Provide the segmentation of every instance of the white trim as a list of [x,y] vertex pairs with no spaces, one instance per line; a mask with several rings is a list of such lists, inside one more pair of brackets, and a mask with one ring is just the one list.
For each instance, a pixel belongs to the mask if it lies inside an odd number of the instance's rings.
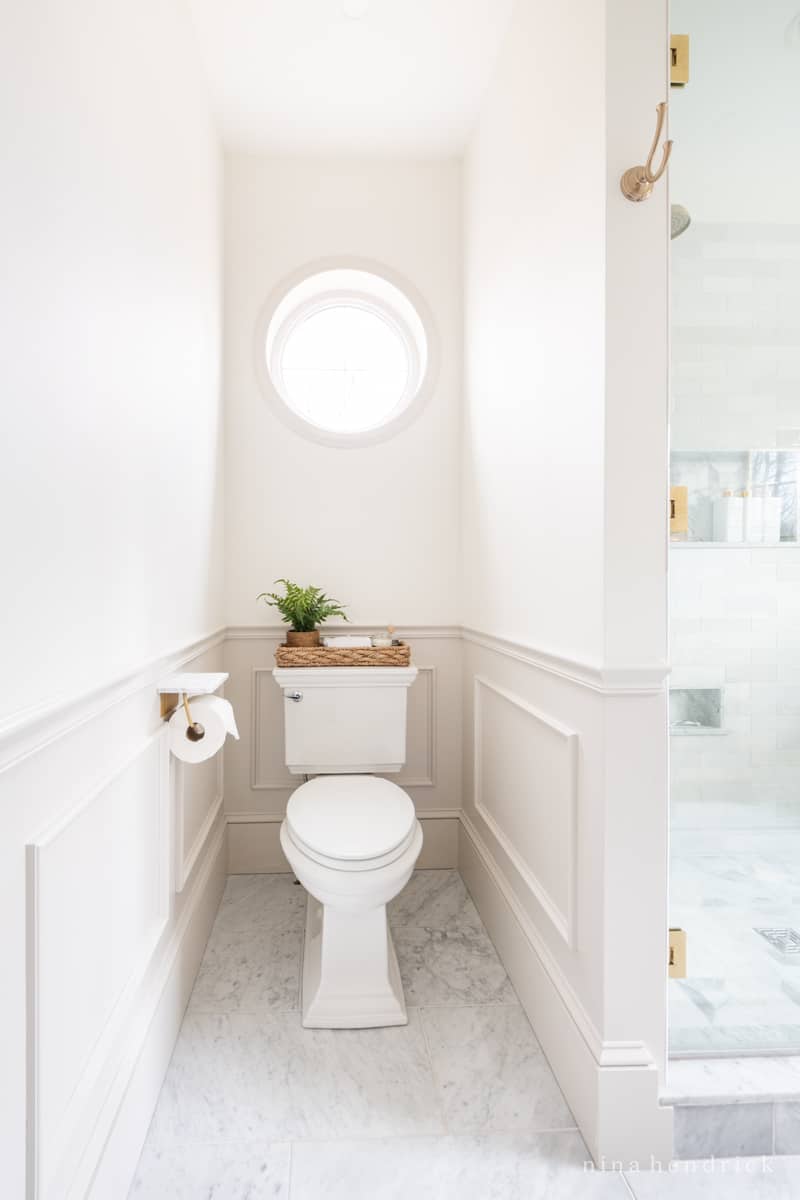
[[[288,427],[307,440],[339,449],[355,449],[379,443],[400,433],[414,421],[434,394],[439,375],[440,349],[438,329],[431,310],[425,299],[409,280],[379,261],[355,256],[332,256],[318,259],[303,265],[286,277],[273,289],[259,313],[254,329],[253,350],[254,369],[260,389],[277,417]],[[419,321],[425,338],[425,356],[418,384],[412,396],[381,425],[359,432],[343,433],[318,427],[304,418],[284,399],[274,381],[267,360],[267,347],[272,319],[294,288],[326,271],[358,271],[380,278],[397,290]],[[394,307],[385,301],[377,305],[386,320],[386,311],[394,314]],[[409,325],[404,317],[401,324]]]
[[670,670],[669,664],[663,662],[615,667],[606,667],[596,662],[574,659],[545,651],[524,643],[491,635],[464,626],[461,631],[464,641],[477,645],[607,695],[662,693]]
[[158,820],[159,912],[136,955],[135,964],[107,1019],[76,1082],[59,1127],[60,1148],[55,1146],[51,1152],[60,1162],[83,1122],[102,1122],[109,1095],[103,1096],[92,1121],[92,1090],[134,1012],[134,1000],[146,976],[158,945],[168,925],[170,909],[169,844],[169,757],[166,727],[161,727],[130,754],[74,807],[55,821],[37,838],[27,844],[27,916],[28,966],[27,970],[28,1020],[27,1049],[29,1130],[28,1134],[29,1200],[48,1200],[42,1179],[42,1138],[39,1102],[41,1092],[40,1065],[39,983],[41,956],[41,940],[39,896],[42,852],[51,845],[81,816],[140,758],[154,747],[158,748]]
[[[450,639],[459,640],[463,637],[461,627],[452,625],[432,626],[419,626],[407,625],[396,627],[395,633],[400,640],[426,639]],[[226,640],[269,640],[284,641],[287,625],[241,625],[228,627],[225,632]],[[379,620],[372,624],[338,623],[329,624],[321,627],[321,633],[331,636],[343,634],[365,636],[376,634],[386,628]]]
[[187,854],[184,857],[183,848],[185,828],[184,821],[184,803],[186,776],[186,764],[176,759],[177,776],[176,785],[175,891],[179,893],[183,891],[196,863],[224,805],[224,779],[223,768],[224,756],[221,752],[216,755],[216,795]]
[[649,1162],[651,1157],[666,1163],[672,1158],[672,1109],[659,1103],[659,1079],[656,1065],[643,1042],[602,1042],[597,1030],[519,903],[474,826],[462,813],[459,846],[459,870],[562,1089],[595,1162],[615,1160]]
[[592,1020],[533,922],[521,905],[515,893],[480,834],[465,812],[460,812],[460,822],[482,864],[502,896],[549,980],[554,987],[597,1065],[619,1067],[648,1067],[654,1065],[653,1056],[642,1041],[604,1041]]
[[[396,628],[397,637],[410,641],[426,638],[460,640],[495,652],[605,695],[661,694],[671,670],[668,662],[609,667],[590,660],[583,660],[553,653],[523,642],[492,635],[473,628],[455,625],[427,626],[402,625]],[[287,627],[280,625],[232,625],[225,630],[226,640],[283,640]],[[325,626],[323,632],[330,634],[347,633],[357,635],[372,635],[382,628],[381,622],[350,624],[338,623]]]
[[[561,938],[570,949],[575,948],[577,939],[575,893],[577,869],[577,843],[576,838],[578,795],[578,733],[548,716],[521,698],[476,674],[473,681],[474,706],[473,720],[474,805],[477,812]],[[503,830],[483,801],[482,777],[483,773],[482,689],[492,692],[546,728],[555,732],[566,744],[568,778],[567,813],[568,861],[567,872],[567,906],[564,912]]]
[[224,642],[226,632],[223,626],[215,632],[182,644],[166,654],[149,659],[143,665],[112,676],[104,682],[88,689],[28,708],[13,714],[0,724],[0,772],[10,769],[53,742],[99,716],[110,708],[149,686],[155,688],[164,676]]
[[[226,823],[231,824],[268,824],[281,823],[285,818],[285,813],[272,813],[241,811],[226,812]],[[417,808],[416,813],[417,818],[421,821],[437,819],[458,819],[462,816],[460,808],[446,808],[426,810]]]
[[[249,785],[251,791],[275,791],[292,790],[300,782],[295,778],[290,777],[287,782],[271,781],[259,782],[261,759],[258,732],[261,721],[261,691],[259,682],[260,676],[266,674],[272,677],[274,667],[252,667],[251,672],[251,715],[249,769]],[[273,679],[271,684],[275,686]]]
[[[191,969],[182,969],[178,1002],[172,1004],[171,1018],[176,1027],[171,1037],[160,1039],[158,1054],[163,1078],[173,1050],[176,1036],[218,906],[224,879],[224,863],[219,864],[225,850],[226,826],[223,822],[208,849],[201,868],[187,892],[184,905],[161,955],[155,973],[148,981],[143,994],[136,1004],[127,1040],[126,1050],[102,1113],[81,1161],[80,1171],[67,1200],[85,1200],[113,1139],[122,1108],[128,1103],[132,1080],[143,1054],[154,1021],[176,967],[184,964],[178,961],[189,939],[194,944],[190,947]],[[202,905],[208,898],[208,890],[214,871],[222,866],[219,893],[212,896],[212,910],[200,930],[193,930]],[[141,1115],[142,1141],[152,1115],[152,1109]],[[126,1155],[131,1158],[130,1144],[124,1147]],[[142,1145],[137,1144],[133,1167]]]

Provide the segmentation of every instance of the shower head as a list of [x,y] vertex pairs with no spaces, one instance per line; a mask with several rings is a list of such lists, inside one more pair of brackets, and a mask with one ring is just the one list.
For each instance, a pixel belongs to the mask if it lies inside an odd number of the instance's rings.
[[671,204],[671,240],[683,234],[690,224],[691,220],[690,214],[684,206],[676,204]]

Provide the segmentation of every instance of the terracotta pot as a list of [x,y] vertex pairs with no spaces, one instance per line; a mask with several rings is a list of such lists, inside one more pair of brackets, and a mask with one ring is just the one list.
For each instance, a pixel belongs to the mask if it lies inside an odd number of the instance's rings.
[[304,632],[289,630],[286,635],[286,643],[288,646],[301,647],[311,647],[320,645],[320,635],[319,630]]

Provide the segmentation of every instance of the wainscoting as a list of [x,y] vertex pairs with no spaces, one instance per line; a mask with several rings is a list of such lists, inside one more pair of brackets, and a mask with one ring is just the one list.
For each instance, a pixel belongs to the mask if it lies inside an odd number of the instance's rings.
[[[7,988],[0,1025],[0,1125],[8,1133],[4,1193],[33,1200],[118,1200],[126,1194],[227,874],[286,871],[277,835],[295,781],[283,765],[283,699],[271,674],[280,628],[232,628],[180,651],[94,693],[0,731],[0,881]],[[657,1103],[665,1052],[666,699],[663,667],[610,673],[459,628],[404,629],[420,673],[409,695],[409,762],[395,779],[410,791],[425,831],[422,867],[459,867],[595,1158],[642,1159],[671,1153],[672,1110]],[[234,704],[242,740],[228,740],[223,759],[187,769],[170,759],[154,686],[165,673],[189,664],[194,669],[230,671],[226,693]],[[653,944],[653,929],[664,930],[664,944]]]
[[[666,844],[667,808],[665,667],[608,673],[590,664],[575,663],[471,630],[464,630],[464,800],[460,829],[459,868],[595,1158],[647,1161],[651,1154],[666,1161],[671,1153],[671,1110],[658,1104],[664,1073],[666,1006]],[[663,931],[663,940],[653,939],[653,929]]]
[[24,718],[0,731],[1,857],[4,970],[0,1112],[9,1140],[3,1156],[3,1195],[38,1200],[116,1200],[125,1195],[224,883],[225,847],[222,758],[186,771],[171,758],[154,685],[178,667],[212,671],[222,667],[224,632],[220,631],[88,694]]
[[[281,627],[235,627],[227,631],[226,668],[231,674],[226,693],[235,705],[242,740],[226,744],[225,773],[225,807],[228,824],[228,869],[230,874],[284,871],[289,869],[279,843],[279,829],[290,793],[303,779],[289,775],[283,760],[283,696],[272,676],[275,648],[285,638]],[[461,805],[461,630],[448,627],[400,628],[399,635],[410,642],[418,676],[409,693],[408,728],[408,759],[403,771],[390,777],[410,792],[422,823],[425,840],[419,867],[454,867],[457,863],[458,821]],[[363,632],[357,626],[347,632]]]

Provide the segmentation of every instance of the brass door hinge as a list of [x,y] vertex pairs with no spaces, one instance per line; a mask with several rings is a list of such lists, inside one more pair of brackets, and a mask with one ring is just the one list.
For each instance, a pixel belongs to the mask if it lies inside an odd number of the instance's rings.
[[683,86],[689,82],[689,35],[671,35],[670,42],[670,82],[672,86]]
[[685,978],[687,962],[687,934],[682,928],[669,928],[669,935],[668,978]]

